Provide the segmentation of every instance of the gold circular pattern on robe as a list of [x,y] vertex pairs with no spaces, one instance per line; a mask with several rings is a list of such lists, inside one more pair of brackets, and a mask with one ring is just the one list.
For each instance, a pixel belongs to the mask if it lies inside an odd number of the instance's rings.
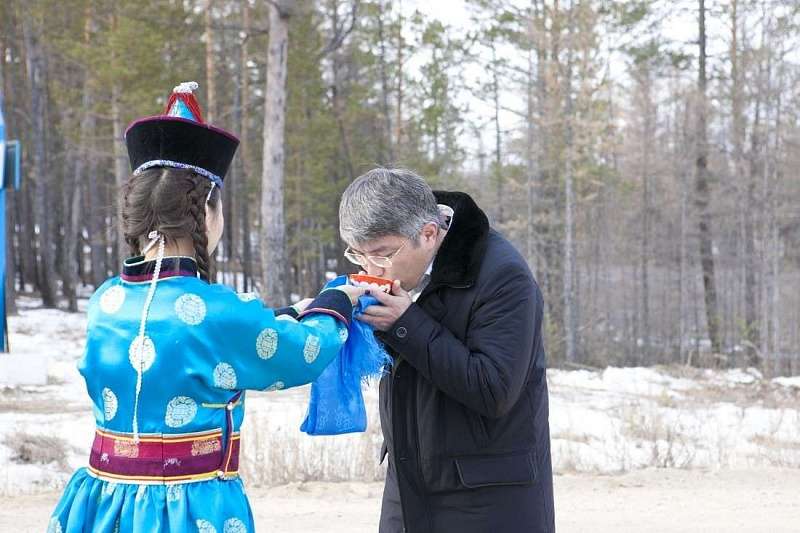
[[195,326],[202,323],[206,315],[206,306],[203,300],[198,296],[194,294],[182,294],[176,301],[174,306],[176,314],[181,321],[189,325]]
[[198,533],[218,533],[214,527],[211,523],[206,520],[202,519],[198,519],[196,522],[197,530],[198,528]]
[[131,344],[129,350],[129,360],[134,370],[138,370],[141,361],[142,372],[146,372],[152,365],[156,356],[155,348],[153,342],[149,337],[145,335],[144,338],[137,336]]
[[165,418],[166,425],[173,428],[181,427],[189,423],[195,418],[197,411],[197,404],[192,398],[185,396],[176,396],[169,401],[166,409]]
[[258,336],[256,342],[256,348],[258,356],[263,359],[269,359],[276,354],[278,347],[278,334],[276,330],[271,328],[265,328]]
[[309,335],[306,340],[303,353],[305,361],[309,364],[313,363],[317,358],[320,352],[321,347],[320,338],[314,335]]
[[118,401],[114,392],[108,388],[104,388],[102,391],[104,422],[110,422],[116,415],[118,407]]
[[125,300],[126,295],[125,290],[121,285],[115,285],[104,291],[100,298],[100,307],[102,311],[108,314],[115,314],[122,306]]
[[230,518],[224,522],[223,533],[247,533],[247,528],[243,522],[239,519],[234,517],[235,518]]
[[237,383],[237,377],[233,367],[229,364],[221,361],[215,368],[213,372],[214,386],[220,388],[230,390],[236,389]]

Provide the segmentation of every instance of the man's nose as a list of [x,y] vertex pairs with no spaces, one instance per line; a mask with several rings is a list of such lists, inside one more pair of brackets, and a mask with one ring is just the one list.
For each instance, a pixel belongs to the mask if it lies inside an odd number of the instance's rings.
[[365,270],[368,275],[380,277],[384,277],[383,275],[386,269],[375,265],[368,261]]

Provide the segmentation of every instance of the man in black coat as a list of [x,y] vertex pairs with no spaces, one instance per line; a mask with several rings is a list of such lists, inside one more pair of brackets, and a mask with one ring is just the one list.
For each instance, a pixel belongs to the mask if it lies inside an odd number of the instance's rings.
[[345,255],[369,274],[395,280],[390,294],[372,291],[383,305],[370,307],[361,319],[374,326],[394,360],[392,369],[380,382],[380,412],[384,443],[381,460],[388,456],[388,467],[380,520],[380,533],[479,533],[554,532],[554,515],[545,358],[541,333],[543,314],[542,295],[525,261],[507,240],[489,226],[486,216],[466,193],[432,191],[422,178],[407,170],[378,168],[356,179],[344,192],[340,206],[340,232],[348,247]]

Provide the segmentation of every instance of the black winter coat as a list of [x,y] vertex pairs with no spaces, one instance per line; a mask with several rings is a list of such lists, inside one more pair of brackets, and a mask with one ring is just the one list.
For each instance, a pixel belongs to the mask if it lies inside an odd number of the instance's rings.
[[437,201],[455,209],[453,223],[435,259],[430,283],[390,331],[378,334],[395,360],[393,371],[380,381],[380,410],[384,444],[382,459],[388,455],[389,463],[381,514],[380,533],[451,533],[527,533],[555,531],[545,358],[541,334],[543,314],[542,295],[524,259],[505,238],[490,228],[486,216],[466,193],[436,192]]

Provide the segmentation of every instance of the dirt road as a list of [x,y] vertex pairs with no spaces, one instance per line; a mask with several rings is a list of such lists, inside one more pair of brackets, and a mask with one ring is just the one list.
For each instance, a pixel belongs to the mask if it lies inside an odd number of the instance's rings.
[[[753,470],[708,472],[679,470],[644,470],[616,476],[566,475],[555,477],[557,528],[558,532],[644,532],[648,533],[697,532],[779,533],[800,531],[800,470],[788,469]],[[281,531],[303,533],[376,533],[382,485],[374,483],[304,483],[249,491],[259,531]],[[48,517],[58,496],[55,492],[33,496],[0,498],[0,532],[45,532]]]

